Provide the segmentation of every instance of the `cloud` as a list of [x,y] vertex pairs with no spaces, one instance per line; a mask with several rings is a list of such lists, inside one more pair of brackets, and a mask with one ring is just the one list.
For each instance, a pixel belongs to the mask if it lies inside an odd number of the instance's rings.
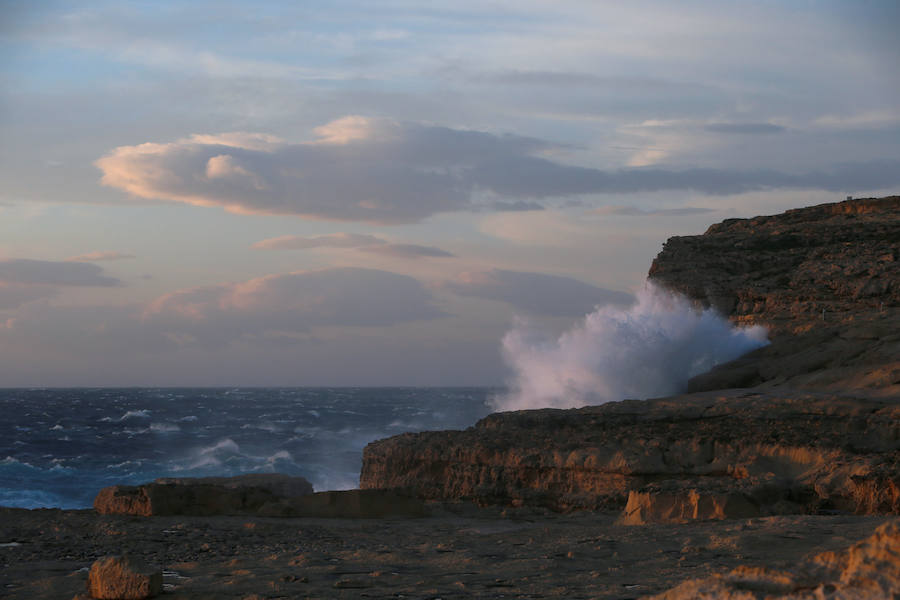
[[560,164],[542,156],[562,146],[533,138],[353,116],[343,118],[314,129],[315,140],[294,145],[264,134],[244,133],[197,135],[166,144],[152,143],[119,147],[94,163],[103,172],[102,183],[140,197],[205,206],[218,206],[237,213],[289,214],[309,218],[390,224],[416,222],[440,212],[496,209],[499,196],[504,209],[530,208],[535,200],[595,193],[628,193],[673,190],[692,190],[712,194],[730,194],[766,188],[808,188],[838,191],[886,187],[900,183],[900,160],[886,160],[844,164],[812,172],[798,173],[764,170],[630,168],[610,171]]
[[606,206],[595,209],[592,213],[607,216],[688,216],[715,212],[716,209],[699,207],[684,207],[669,209],[654,209],[646,210],[630,206]]
[[354,268],[331,268],[317,271],[303,271],[267,276],[242,282],[183,290],[161,297],[150,305],[144,313],[144,322],[153,329],[164,332],[173,339],[184,342],[223,343],[242,338],[259,339],[307,333],[314,327],[330,326],[378,327],[437,318],[444,314],[433,305],[430,293],[416,280],[408,276],[377,270]]
[[487,271],[461,273],[456,279],[442,282],[439,287],[461,295],[478,297],[506,302],[518,308],[532,313],[555,316],[582,316],[599,305],[614,304],[625,305],[633,301],[633,296],[626,293],[597,287],[573,278],[539,273],[494,269]]
[[537,211],[545,210],[545,207],[534,202],[518,201],[513,202],[494,202],[488,205],[487,208],[494,211],[503,212],[514,212]]
[[107,287],[117,286],[122,283],[117,279],[103,275],[102,268],[92,264],[73,262],[50,261],[27,259],[5,259],[0,261],[0,283],[11,284],[68,286],[96,286]]
[[54,287],[39,285],[40,286],[4,283],[0,282],[0,310],[14,309],[26,303],[41,299],[53,297],[58,294],[58,289]]
[[255,249],[278,250],[307,249],[322,247],[354,249],[364,252],[397,258],[409,259],[427,257],[450,257],[454,255],[437,247],[412,244],[405,244],[391,243],[382,238],[366,234],[336,233],[326,235],[309,237],[295,236],[285,236],[263,240],[252,245]]
[[85,262],[108,261],[130,259],[136,258],[134,255],[113,251],[96,251],[88,253],[66,258],[66,262]]
[[454,255],[437,247],[412,244],[381,244],[360,248],[360,250],[366,252],[396,258],[411,259],[427,257],[453,257]]
[[101,267],[84,263],[36,260],[30,259],[0,259],[0,310],[13,309],[27,303],[56,296],[63,286],[110,287],[122,285],[118,279],[104,275]]
[[336,233],[326,235],[307,237],[289,235],[258,241],[251,246],[255,249],[276,250],[308,249],[319,247],[354,248],[387,243],[381,238],[366,234]]
[[783,133],[787,131],[786,127],[768,123],[712,123],[704,126],[704,129],[711,132],[730,134],[766,134]]
[[220,206],[232,212],[300,215],[310,218],[388,223],[414,222],[440,212],[472,209],[471,196],[477,183],[465,175],[476,166],[501,158],[512,160],[553,147],[550,143],[530,138],[351,116],[314,128],[315,140],[294,145],[262,134],[236,133],[217,135],[196,135],[167,144],[150,143],[119,147],[94,163],[103,171],[102,183],[140,197],[207,206]]

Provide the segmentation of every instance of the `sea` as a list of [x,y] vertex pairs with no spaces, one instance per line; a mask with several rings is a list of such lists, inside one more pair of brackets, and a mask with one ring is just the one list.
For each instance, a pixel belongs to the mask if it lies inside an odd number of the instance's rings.
[[487,401],[501,390],[494,388],[257,388],[213,389],[205,388],[0,389],[0,507],[87,509],[100,489],[108,485],[145,483],[160,477],[227,476],[250,473],[278,472],[306,477],[317,491],[357,488],[363,449],[369,442],[405,432],[467,428],[491,411]]

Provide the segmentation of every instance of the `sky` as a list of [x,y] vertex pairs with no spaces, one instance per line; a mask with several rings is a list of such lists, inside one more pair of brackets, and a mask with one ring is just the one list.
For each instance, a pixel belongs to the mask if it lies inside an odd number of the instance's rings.
[[853,197],[895,195],[900,189],[900,4],[886,1],[483,1],[184,2],[0,1],[0,386],[499,385],[510,376],[501,354],[501,338],[519,321],[552,333],[574,326],[597,306],[627,306],[668,236],[700,234],[712,223]]

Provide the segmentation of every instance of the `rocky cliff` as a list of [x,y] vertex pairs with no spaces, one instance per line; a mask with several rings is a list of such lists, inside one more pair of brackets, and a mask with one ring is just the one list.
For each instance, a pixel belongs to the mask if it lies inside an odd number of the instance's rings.
[[729,219],[711,226],[703,235],[671,237],[650,267],[650,278],[707,306],[713,307],[736,322],[767,325],[774,334],[804,331],[823,320],[840,322],[900,307],[900,195],[878,199],[859,199],[792,210],[778,215],[741,219]]
[[363,488],[402,488],[423,499],[470,500],[480,504],[539,505],[557,510],[609,508],[622,509],[622,523],[671,522],[798,512],[900,513],[900,212],[900,197],[843,202],[800,209],[769,217],[729,220],[711,227],[704,235],[670,238],[649,272],[652,278],[706,306],[713,306],[737,322],[767,324],[775,335],[771,345],[690,381],[692,394],[646,401],[626,401],[575,410],[543,410],[493,414],[466,431],[407,434],[375,442],[365,449],[360,483]]
[[826,394],[737,391],[696,394],[646,401],[626,401],[572,410],[547,409],[492,414],[465,431],[406,434],[375,442],[365,449],[361,481],[362,488],[404,488],[423,498],[471,500],[481,504],[537,505],[559,510],[578,508],[626,508],[622,522],[672,521],[835,510],[857,513],[900,512],[900,403],[887,400],[845,398]]

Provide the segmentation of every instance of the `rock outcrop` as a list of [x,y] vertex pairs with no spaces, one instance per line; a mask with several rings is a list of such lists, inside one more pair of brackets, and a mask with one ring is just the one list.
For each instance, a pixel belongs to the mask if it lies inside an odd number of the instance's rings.
[[311,493],[313,488],[305,478],[276,474],[253,474],[231,477],[161,479],[156,482],[135,486],[113,486],[102,489],[95,498],[94,507],[100,514],[127,514],[143,516],[164,515],[186,515],[205,516],[225,514],[255,513],[263,506],[281,499]]
[[276,517],[349,518],[424,517],[427,511],[421,500],[389,491],[375,490],[353,490],[312,493],[312,486],[303,478],[277,474],[262,474],[225,477],[159,479],[155,482],[136,486],[111,486],[100,491],[93,502],[97,513],[142,516],[184,515],[188,516],[249,515]]
[[302,477],[276,473],[253,473],[228,477],[174,478],[157,478],[154,483],[163,484],[192,485],[202,484],[222,486],[228,489],[235,489],[251,487],[263,489],[277,496],[287,498],[301,496],[314,493],[313,486],[309,481]]
[[693,378],[688,383],[688,392],[753,387],[759,389],[782,388],[805,389],[845,393],[850,390],[869,395],[900,398],[900,310],[892,309],[842,324],[818,324],[807,331],[794,335],[777,337],[771,344]]
[[739,567],[726,574],[685,582],[673,589],[652,597],[656,600],[755,600],[770,599],[813,600],[863,598],[871,600],[893,600],[900,592],[900,528],[897,523],[889,523],[880,527],[875,534],[841,552],[827,552],[816,555],[787,570],[778,570],[761,567]]
[[703,235],[671,237],[649,269],[650,278],[697,301],[705,307],[711,306],[738,323],[766,324],[775,335],[808,330],[824,318],[826,322],[841,322],[900,307],[900,195],[878,199],[859,199],[792,210],[779,215],[727,220],[711,226]]
[[95,561],[89,572],[88,583],[88,592],[92,598],[114,600],[142,600],[159,595],[162,591],[163,575],[161,569],[148,566],[135,558],[118,556],[111,556]]
[[626,507],[620,522],[633,524],[833,510],[861,513],[900,513],[900,196],[821,205],[753,219],[731,219],[710,227],[704,235],[670,238],[650,269],[650,278],[706,307],[712,306],[739,324],[766,324],[774,335],[772,344],[690,380],[689,395],[643,402],[625,401],[571,411],[543,410],[491,415],[466,431],[407,434],[369,444],[363,453],[362,488],[405,488],[423,499],[466,499],[485,504],[531,504],[556,509]]
[[900,513],[900,401],[857,398],[818,393],[732,390],[718,393],[702,393],[645,401],[626,401],[572,410],[550,409],[492,414],[465,431],[404,434],[369,444],[364,450],[361,488],[401,488],[422,499],[469,500],[481,504],[536,505],[558,510],[632,507],[632,516],[624,515],[625,522],[664,521],[837,510],[858,513]]

